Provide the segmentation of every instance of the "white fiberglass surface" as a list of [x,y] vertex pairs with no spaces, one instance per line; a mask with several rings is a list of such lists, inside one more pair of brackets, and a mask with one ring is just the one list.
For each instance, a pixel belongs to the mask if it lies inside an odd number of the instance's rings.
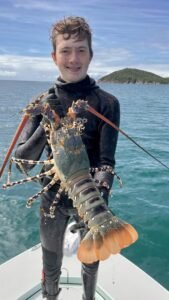
[[[63,286],[59,296],[59,300],[66,300],[70,299],[74,300],[78,300],[82,299],[82,288],[80,287],[76,287],[70,286],[72,287],[64,287],[63,289]],[[45,298],[42,298],[41,292],[37,292],[39,293],[34,295],[34,296],[27,298],[32,300],[34,299],[35,300],[42,300]],[[96,293],[96,300],[103,300],[106,298],[104,298]]]

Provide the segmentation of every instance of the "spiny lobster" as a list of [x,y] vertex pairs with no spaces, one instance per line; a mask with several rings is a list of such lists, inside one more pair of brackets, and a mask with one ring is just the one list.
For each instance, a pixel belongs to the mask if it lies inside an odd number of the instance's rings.
[[[68,193],[68,197],[73,200],[73,206],[76,208],[79,215],[87,225],[88,231],[80,243],[77,254],[79,260],[85,263],[91,263],[98,260],[105,260],[112,254],[119,253],[121,249],[127,247],[136,241],[139,236],[133,226],[123,221],[113,214],[106,204],[104,200],[101,196],[92,177],[89,172],[90,165],[87,153],[84,145],[81,136],[86,120],[76,118],[77,112],[86,108],[87,102],[79,99],[69,110],[65,118],[60,120],[57,114],[50,108],[48,104],[42,104],[39,102],[28,105],[24,111],[28,115],[33,116],[38,114],[42,114],[46,121],[44,127],[52,150],[53,158],[49,160],[34,162],[36,161],[29,161],[12,158],[10,165],[10,169],[13,161],[21,166],[26,163],[33,164],[48,164],[52,166],[50,170],[39,175],[11,183],[8,175],[8,183],[2,186],[5,188],[21,183],[33,180],[44,176],[53,175],[51,182],[40,192],[28,199],[27,206],[30,207],[33,200],[41,194],[49,189],[60,179],[61,186],[57,196],[63,189]],[[49,216],[53,218],[57,200],[52,203]]]

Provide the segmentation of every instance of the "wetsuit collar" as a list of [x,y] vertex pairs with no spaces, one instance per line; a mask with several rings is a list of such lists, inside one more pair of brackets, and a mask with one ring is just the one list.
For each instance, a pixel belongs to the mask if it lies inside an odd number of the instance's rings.
[[59,77],[56,82],[55,84],[57,88],[58,88],[71,92],[77,91],[82,92],[88,90],[88,91],[94,89],[98,88],[98,86],[96,84],[95,80],[91,78],[87,75],[84,79],[78,82],[74,83],[68,83],[64,81],[64,80]]

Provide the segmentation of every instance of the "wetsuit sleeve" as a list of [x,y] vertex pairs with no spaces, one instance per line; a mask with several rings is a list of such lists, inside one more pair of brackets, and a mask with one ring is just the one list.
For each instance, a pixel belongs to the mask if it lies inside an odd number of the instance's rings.
[[[39,115],[34,117],[30,118],[24,129],[22,133],[15,153],[15,157],[18,158],[29,160],[39,160],[46,144],[47,144],[47,141],[44,129],[43,128],[43,123],[46,122],[45,117],[42,117],[42,115]],[[44,103],[48,103],[49,104],[51,109],[55,111],[60,117],[61,118],[65,116],[65,113],[61,103],[56,97],[54,88],[53,87],[49,89],[49,94],[43,100]],[[29,169],[30,169],[35,165],[32,165],[24,164],[24,168]]]
[[[45,132],[43,128],[40,124],[42,118],[41,116],[37,116],[30,119],[23,130],[22,134],[21,134],[15,153],[15,157],[17,158],[31,160],[39,160],[40,157],[44,149],[46,142],[47,142]],[[25,169],[30,169],[31,167],[27,165],[23,166],[27,168]]]
[[[118,136],[118,131],[103,121],[101,121],[99,126],[100,138],[100,157],[99,168],[94,175],[94,179],[102,195],[106,202],[108,201],[109,192],[112,186],[114,177],[113,170],[115,166],[115,153],[117,144]],[[102,99],[101,108],[101,114],[102,114],[111,121],[117,126],[119,127],[120,121],[120,106],[118,100],[114,97],[108,97]]]
[[[117,144],[118,136],[118,132],[117,130],[113,128],[108,124],[101,120],[99,129],[100,133],[100,166],[107,165],[108,165],[114,168],[115,164],[115,153]],[[103,104],[101,114],[102,114],[111,121],[117,126],[119,127],[120,121],[120,106],[118,100],[114,97],[107,100],[105,104]]]

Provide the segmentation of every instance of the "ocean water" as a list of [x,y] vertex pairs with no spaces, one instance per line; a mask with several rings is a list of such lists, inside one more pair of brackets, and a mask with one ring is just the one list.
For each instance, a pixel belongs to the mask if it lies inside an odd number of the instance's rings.
[[[148,156],[142,151],[119,133],[119,138],[116,155],[116,171],[123,181],[123,187],[120,188],[117,180],[114,181],[113,189],[110,201],[110,206],[119,217],[134,225],[139,234],[139,240],[132,246],[122,251],[122,254],[128,258],[157,280],[169,290],[169,170],[165,168]],[[155,156],[169,166],[169,85],[156,85],[108,84],[102,83],[101,86],[107,91],[112,93],[119,99],[121,107],[121,123],[120,127],[138,143],[149,151]],[[5,191],[1,188],[7,177],[7,167],[0,181],[0,264],[39,242],[39,200],[36,201],[31,209],[25,208],[26,199],[40,189],[40,186],[35,183],[29,183],[11,188]],[[0,81],[0,164],[1,164],[16,128],[20,121],[22,115],[21,110],[36,96],[50,87],[52,83],[36,82],[8,81]],[[12,179],[15,180],[23,177],[14,167],[12,173]],[[34,169],[33,172],[38,174],[38,169]]]

